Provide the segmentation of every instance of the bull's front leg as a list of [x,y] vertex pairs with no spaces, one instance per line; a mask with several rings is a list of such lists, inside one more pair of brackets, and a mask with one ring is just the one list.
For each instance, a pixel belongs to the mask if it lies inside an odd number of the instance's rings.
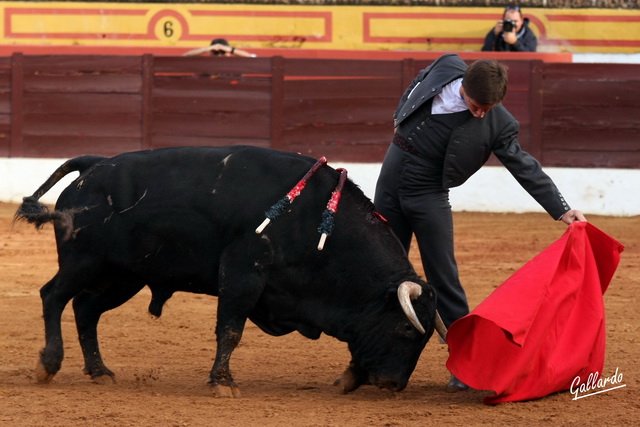
[[240,325],[221,325],[219,315],[218,326],[216,329],[217,341],[217,349],[214,364],[208,381],[217,397],[232,397],[236,398],[240,397],[240,391],[233,379],[229,365],[231,355],[239,343],[242,336],[242,332],[244,327],[244,322]]
[[263,273],[255,267],[260,264],[254,257],[247,256],[246,251],[249,247],[256,253],[260,252],[260,246],[255,244],[253,234],[250,243],[240,239],[236,240],[235,244],[228,247],[221,256],[218,285],[218,303],[216,333],[217,345],[215,361],[209,377],[209,381],[217,397],[240,397],[240,391],[233,379],[229,366],[231,355],[240,342],[246,322],[261,296],[264,286]]

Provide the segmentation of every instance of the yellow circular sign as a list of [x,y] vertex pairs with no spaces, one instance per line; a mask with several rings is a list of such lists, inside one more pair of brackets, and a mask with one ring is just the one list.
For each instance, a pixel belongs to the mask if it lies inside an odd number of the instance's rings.
[[163,41],[178,42],[183,36],[187,29],[186,21],[182,15],[172,10],[163,10],[156,13],[150,20],[151,27],[155,36],[159,40]]

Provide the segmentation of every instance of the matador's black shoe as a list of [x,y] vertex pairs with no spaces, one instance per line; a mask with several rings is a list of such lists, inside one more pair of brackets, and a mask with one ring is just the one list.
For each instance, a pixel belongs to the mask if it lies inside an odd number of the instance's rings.
[[448,383],[446,388],[447,392],[452,393],[468,390],[470,387],[461,381],[452,374],[449,383]]

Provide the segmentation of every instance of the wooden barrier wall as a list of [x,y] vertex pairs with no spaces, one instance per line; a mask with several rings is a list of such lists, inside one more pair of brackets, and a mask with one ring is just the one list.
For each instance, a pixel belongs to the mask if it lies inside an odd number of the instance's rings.
[[[248,144],[299,152],[316,157],[324,155],[331,161],[381,162],[392,135],[392,115],[405,88],[418,71],[429,64],[431,60],[347,60],[271,57],[248,59],[244,58],[66,55],[15,55],[0,58],[0,157],[69,157],[85,154],[113,155],[125,151],[170,146]],[[545,166],[640,168],[640,104],[636,101],[640,88],[640,65],[551,63],[525,59],[502,61],[510,68],[510,86],[505,105],[521,123],[520,141],[524,149],[538,157]]]

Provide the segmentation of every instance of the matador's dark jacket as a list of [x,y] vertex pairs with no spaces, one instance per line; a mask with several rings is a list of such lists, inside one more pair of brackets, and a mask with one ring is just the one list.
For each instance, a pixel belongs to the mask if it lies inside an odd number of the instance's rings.
[[[447,189],[461,185],[487,162],[492,152],[531,196],[555,219],[559,219],[570,207],[551,179],[542,169],[540,164],[533,156],[522,150],[518,141],[519,123],[506,109],[502,104],[498,104],[481,118],[471,117],[462,125],[454,129],[450,136],[444,160],[442,182],[443,188]],[[419,73],[406,90],[394,115],[396,127],[396,134],[403,138],[409,138],[418,134],[414,131],[424,119],[424,108],[420,108],[440,93],[447,84],[463,76],[467,66],[457,54],[445,54]],[[427,143],[419,140],[412,143],[418,151],[425,151],[421,144]]]

